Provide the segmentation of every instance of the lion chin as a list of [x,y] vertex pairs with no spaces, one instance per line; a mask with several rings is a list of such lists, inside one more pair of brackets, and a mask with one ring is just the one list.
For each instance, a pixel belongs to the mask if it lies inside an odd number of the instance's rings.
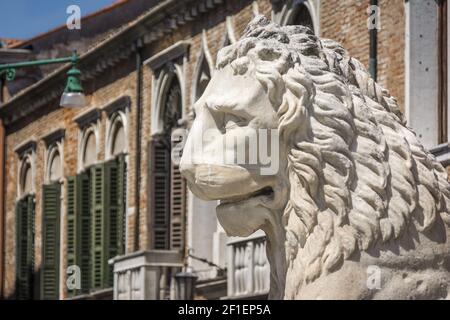
[[[317,38],[309,28],[302,26],[280,26],[259,15],[247,27],[241,40],[218,51],[217,67],[203,95],[194,105],[196,117],[192,124],[183,152],[180,169],[193,193],[204,200],[220,200],[217,210],[217,218],[230,236],[248,236],[260,228],[267,235],[267,256],[271,269],[270,299],[450,299],[450,189],[447,172],[422,145],[412,130],[408,128],[396,100],[370,77],[364,66],[335,41]],[[248,151],[244,159],[251,158],[254,146],[259,156],[269,149],[260,145],[265,136],[260,132],[277,129],[279,140],[270,149],[276,148],[278,172],[265,175],[260,168],[267,164],[258,157],[256,164],[232,163],[223,160],[240,158],[236,150]],[[233,148],[223,142],[228,140],[236,142]]]
[[227,202],[223,203],[222,200],[217,208],[217,215],[218,219],[228,236],[248,237],[256,231],[263,228],[266,222],[270,219],[271,213],[267,208],[261,205],[264,200],[259,197],[267,197],[263,195],[248,199],[246,199],[236,202]]
[[272,214],[271,209],[276,201],[276,195],[274,189],[271,185],[272,179],[262,178],[251,170],[246,169],[240,166],[226,165],[219,165],[201,164],[192,166],[188,166],[182,163],[181,170],[187,179],[189,188],[200,198],[206,200],[218,200],[219,204],[216,209],[218,219],[228,236],[233,236],[246,237],[263,228],[265,224],[272,220]]

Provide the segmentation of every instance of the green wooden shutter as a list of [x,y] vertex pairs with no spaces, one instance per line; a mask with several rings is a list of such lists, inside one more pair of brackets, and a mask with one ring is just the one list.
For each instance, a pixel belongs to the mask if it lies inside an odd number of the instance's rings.
[[79,264],[81,271],[81,290],[83,293],[88,292],[90,288],[91,268],[91,210],[90,212],[91,204],[91,198],[90,193],[91,189],[89,173],[80,173],[77,177],[77,214],[79,218],[79,232],[77,235],[77,239],[79,251]]
[[59,239],[60,235],[59,229],[60,225],[60,199],[61,187],[60,183],[56,183],[43,186],[43,236],[41,278],[41,299],[50,300],[55,300],[59,298],[59,273],[60,243]]
[[[186,183],[184,178],[183,178],[179,169],[179,164],[172,161],[170,161],[170,222],[171,220],[170,229],[170,249],[184,250],[185,220],[186,196]],[[177,153],[181,157],[182,150],[180,147],[181,135],[178,140],[174,138],[171,142],[171,146],[172,152]]]
[[170,243],[169,237],[170,227],[170,202],[170,155],[168,146],[163,139],[156,138],[154,137],[149,143],[149,182],[150,202],[151,218],[152,248],[155,249],[169,249]]
[[75,265],[79,267],[81,272],[81,290],[77,290],[69,291],[73,296],[83,292],[88,292],[90,285],[90,223],[90,192],[89,175],[86,173],[82,173],[74,177],[67,177],[67,254],[68,266]]
[[108,265],[108,260],[117,256],[125,253],[125,208],[126,170],[125,155],[120,155],[115,159],[105,163],[104,188],[105,192],[104,203],[103,207],[105,208],[106,216],[106,223],[108,231],[105,241],[107,244],[106,258],[107,272],[107,286],[112,287],[114,278],[113,275],[113,266]]
[[[76,204],[76,183],[78,179],[73,176],[67,178],[67,266],[78,265],[79,267],[79,262],[77,258],[77,254],[79,250],[76,245],[77,241],[77,232],[79,228],[79,223],[77,223]],[[76,290],[68,290],[71,295],[76,295]]]
[[16,295],[18,299],[32,299],[33,295],[34,281],[33,277],[34,271],[34,197],[28,196],[16,203],[16,237]]
[[121,155],[117,158],[118,166],[118,180],[117,201],[118,205],[117,230],[117,245],[118,249],[117,251],[117,255],[121,255],[125,254],[126,238],[126,211],[127,177],[127,168],[125,159],[125,155]]
[[109,212],[109,208],[105,202],[105,190],[104,185],[110,183],[104,183],[105,169],[104,163],[91,167],[91,229],[91,289],[100,289],[104,288],[108,280],[107,273],[108,275],[107,254],[106,255],[107,249],[108,220],[106,217],[106,212]]
[[106,213],[106,230],[107,228],[105,243],[107,243],[106,254],[106,261],[105,261],[108,271],[106,276],[107,280],[106,285],[110,287],[113,285],[113,267],[108,265],[108,260],[116,256],[124,253],[125,245],[125,193],[126,165],[124,155],[120,155],[117,159],[108,162],[104,164],[104,168],[105,172],[104,177],[104,186],[105,194],[103,207]]

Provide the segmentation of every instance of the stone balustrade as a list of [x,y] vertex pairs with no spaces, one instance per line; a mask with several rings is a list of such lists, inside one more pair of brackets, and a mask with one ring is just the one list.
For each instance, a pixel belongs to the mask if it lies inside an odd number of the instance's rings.
[[177,251],[161,250],[152,250],[150,251],[141,251],[117,257],[109,261],[114,267],[114,300],[159,300],[173,298],[174,292],[172,284],[173,275],[180,271],[182,267],[182,258],[181,253]]
[[228,243],[228,289],[227,296],[231,299],[241,298],[262,297],[268,294],[270,283],[270,268],[266,256],[266,243],[265,236],[258,232],[253,236],[243,239],[233,240]]

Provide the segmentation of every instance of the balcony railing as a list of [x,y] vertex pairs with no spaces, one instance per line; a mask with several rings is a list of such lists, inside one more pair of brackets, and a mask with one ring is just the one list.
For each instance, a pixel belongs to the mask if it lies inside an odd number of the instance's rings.
[[245,239],[235,240],[231,241],[228,245],[228,287],[227,298],[231,299],[259,297],[263,297],[268,294],[270,283],[270,268],[266,256],[266,238],[259,233],[251,237]]
[[110,261],[114,266],[114,300],[160,300],[173,298],[174,293],[172,281],[173,275],[180,271],[183,265],[181,253],[177,251],[159,250],[154,250],[150,251],[141,251],[126,255],[117,257]]

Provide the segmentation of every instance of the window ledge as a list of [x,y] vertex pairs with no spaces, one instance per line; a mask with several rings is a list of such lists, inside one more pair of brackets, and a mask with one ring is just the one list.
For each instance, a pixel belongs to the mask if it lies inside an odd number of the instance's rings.
[[436,158],[436,160],[440,162],[444,167],[450,165],[450,147],[449,143],[444,143],[434,147],[429,150]]

